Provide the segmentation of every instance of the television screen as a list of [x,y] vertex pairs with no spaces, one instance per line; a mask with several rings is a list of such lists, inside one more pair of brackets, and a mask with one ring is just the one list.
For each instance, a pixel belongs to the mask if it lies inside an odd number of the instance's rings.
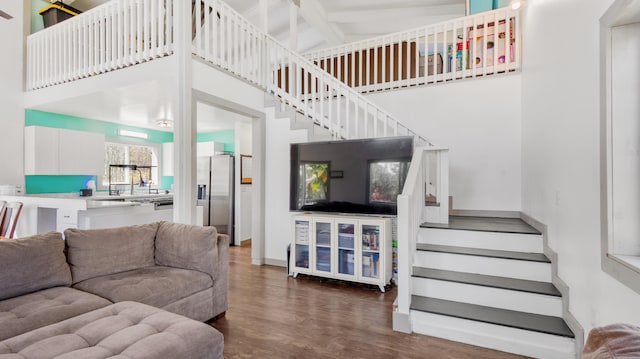
[[402,191],[413,152],[413,137],[391,137],[384,138],[291,144],[291,185],[290,206],[291,210],[376,214],[396,214],[397,197]]

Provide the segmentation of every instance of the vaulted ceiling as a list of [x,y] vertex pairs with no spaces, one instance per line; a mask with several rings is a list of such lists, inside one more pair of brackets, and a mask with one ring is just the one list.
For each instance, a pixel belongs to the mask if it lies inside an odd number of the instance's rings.
[[[268,0],[268,33],[283,43],[289,43],[289,7],[292,2],[298,4],[297,29],[298,50],[302,52],[360,40],[439,22],[465,15],[465,0]],[[260,17],[259,0],[224,0],[231,6],[257,26]],[[64,2],[84,11],[110,0],[65,0]]]

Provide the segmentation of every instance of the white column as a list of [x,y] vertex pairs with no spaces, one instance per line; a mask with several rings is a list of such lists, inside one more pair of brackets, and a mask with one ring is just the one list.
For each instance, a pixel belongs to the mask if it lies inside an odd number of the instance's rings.
[[268,0],[259,0],[259,24],[260,28],[264,33],[268,34]]
[[289,5],[289,37],[290,49],[294,51],[298,51],[298,43],[297,24],[298,6],[292,1]]
[[191,39],[192,35],[191,16],[191,1],[174,1],[174,49],[177,65],[176,87],[174,92],[176,97],[176,106],[174,124],[174,221],[179,223],[196,224],[196,161],[195,155],[196,141],[196,118],[195,103],[192,98],[192,70]]
[[265,161],[266,141],[265,135],[266,131],[264,118],[254,118],[252,124],[252,167],[251,171],[252,175],[252,231],[251,229],[252,264],[256,265],[260,265],[264,264],[265,258],[265,225],[264,218],[266,209],[265,198],[265,169],[264,165]]

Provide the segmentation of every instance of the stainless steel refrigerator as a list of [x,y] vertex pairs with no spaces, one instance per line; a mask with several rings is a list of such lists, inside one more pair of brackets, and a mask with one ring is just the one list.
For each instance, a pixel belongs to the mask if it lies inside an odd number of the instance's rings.
[[217,155],[212,157],[197,157],[197,163],[198,205],[203,207],[203,225],[208,226],[215,226],[218,233],[230,235],[230,243],[234,243],[234,157],[230,155]]

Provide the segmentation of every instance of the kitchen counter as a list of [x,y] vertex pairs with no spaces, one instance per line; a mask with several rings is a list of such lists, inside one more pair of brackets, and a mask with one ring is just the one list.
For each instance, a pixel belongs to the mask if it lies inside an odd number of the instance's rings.
[[133,206],[139,206],[142,204],[138,202],[121,201],[89,200],[86,200],[87,204],[87,209],[106,208],[128,207]]
[[11,202],[17,201],[23,203],[23,210],[16,231],[18,238],[51,231],[63,232],[67,228],[79,228],[84,229],[105,228],[147,223],[164,220],[169,221],[173,220],[173,210],[170,205],[156,207],[153,202],[172,200],[173,194],[148,194],[115,196],[101,195],[86,197],[80,197],[78,193],[65,193],[61,194],[48,194],[13,196],[0,196],[0,200]]

